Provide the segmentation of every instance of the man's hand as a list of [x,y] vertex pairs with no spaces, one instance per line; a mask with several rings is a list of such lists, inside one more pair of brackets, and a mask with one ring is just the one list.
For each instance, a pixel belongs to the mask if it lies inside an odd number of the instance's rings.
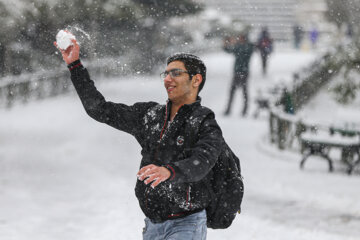
[[138,173],[137,174],[138,179],[141,181],[145,180],[144,183],[147,184],[153,182],[150,186],[154,188],[162,182],[168,179],[171,175],[170,171],[166,168],[164,167],[160,167],[153,164],[150,164],[140,169]]
[[54,42],[54,46],[58,48],[58,49],[61,53],[64,60],[68,65],[75,61],[79,59],[79,57],[80,47],[75,39],[70,40],[72,41],[73,45],[69,46],[66,50],[63,50],[58,47],[56,42]]

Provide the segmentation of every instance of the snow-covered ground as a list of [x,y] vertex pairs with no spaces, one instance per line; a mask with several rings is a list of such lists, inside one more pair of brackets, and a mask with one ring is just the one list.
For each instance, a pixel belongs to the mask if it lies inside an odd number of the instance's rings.
[[[140,157],[140,149],[133,137],[90,119],[85,113],[76,95],[71,94],[15,107],[10,110],[0,109],[0,240],[111,240],[120,239],[133,240],[141,238],[144,217],[133,194]],[[360,237],[360,193],[357,189],[360,185],[359,175],[348,176],[338,168],[331,174],[327,172],[327,163],[314,158],[309,160],[304,171],[299,170],[300,154],[292,152],[280,152],[268,144],[268,121],[264,112],[255,121],[251,116],[240,118],[241,99],[238,93],[232,116],[225,118],[222,114],[225,107],[232,71],[233,56],[220,52],[203,56],[208,68],[208,79],[202,94],[203,104],[213,109],[227,141],[240,158],[245,182],[245,194],[241,213],[228,230],[208,230],[208,240],[230,239],[275,240],[354,240]],[[130,103],[152,100],[163,102],[167,99],[159,76],[136,76],[102,80],[97,86],[109,100]],[[250,98],[254,98],[258,88],[266,88],[280,80],[291,80],[292,72],[314,60],[315,53],[288,51],[275,52],[270,61],[268,77],[262,77],[258,54],[251,61]],[[253,102],[249,112],[255,111]]]

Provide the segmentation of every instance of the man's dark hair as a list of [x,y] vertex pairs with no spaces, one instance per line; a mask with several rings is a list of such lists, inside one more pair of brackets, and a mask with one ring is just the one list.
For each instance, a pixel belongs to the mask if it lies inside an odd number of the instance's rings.
[[205,83],[206,79],[206,67],[203,61],[198,57],[192,54],[186,53],[176,53],[168,58],[167,61],[167,65],[172,62],[175,61],[179,61],[183,62],[186,69],[191,77],[197,74],[201,74],[202,76],[202,81],[200,85],[199,84],[199,89],[198,93],[201,91]]

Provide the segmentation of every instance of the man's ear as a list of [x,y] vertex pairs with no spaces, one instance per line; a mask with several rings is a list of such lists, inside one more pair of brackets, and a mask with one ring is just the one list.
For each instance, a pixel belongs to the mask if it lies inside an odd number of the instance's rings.
[[193,78],[193,87],[199,87],[203,79],[201,74],[196,74]]

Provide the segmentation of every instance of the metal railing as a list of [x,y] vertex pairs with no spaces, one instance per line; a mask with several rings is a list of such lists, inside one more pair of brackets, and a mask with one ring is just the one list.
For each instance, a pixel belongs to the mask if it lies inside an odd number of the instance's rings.
[[[303,70],[294,81],[292,86],[288,87],[292,89],[289,93],[291,97],[294,110],[297,111],[309,101],[325,84],[329,82],[334,75],[342,68],[342,60],[337,58],[331,53],[328,53],[323,56],[311,64],[308,68]],[[302,132],[309,130],[307,129],[314,130],[320,127],[330,130],[331,126],[319,126],[304,123],[298,116],[286,113],[278,107],[272,107],[270,110],[269,124],[270,130],[270,140],[280,149],[292,148],[294,140],[298,139]]]
[[[36,72],[23,74],[16,76],[8,76],[0,79],[0,108],[11,108],[16,103],[28,103],[29,101],[48,98],[64,94],[72,90],[69,70],[64,66],[49,70],[40,70]],[[112,59],[105,59],[89,62],[85,61],[84,65],[89,68],[91,74],[104,76],[125,75],[130,73],[131,69],[124,58],[115,59],[111,58]]]

